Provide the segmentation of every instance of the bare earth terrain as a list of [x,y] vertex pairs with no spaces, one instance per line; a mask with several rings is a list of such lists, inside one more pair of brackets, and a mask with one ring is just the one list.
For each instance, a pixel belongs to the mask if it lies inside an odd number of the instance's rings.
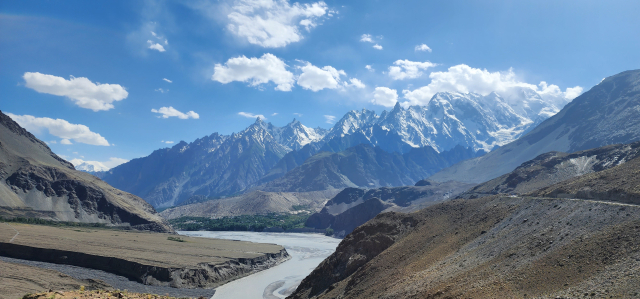
[[[7,223],[0,223],[0,255],[15,258],[72,265],[101,270],[126,277],[145,284],[189,288],[197,287],[204,288],[212,288],[227,282],[276,265],[288,258],[286,250],[281,246],[273,244],[261,244],[249,242],[196,238],[167,234],[100,229],[76,228],[66,228],[12,223],[10,227]],[[184,242],[168,240],[168,238],[178,238]]]
[[44,269],[18,264],[0,261],[0,290],[0,298],[5,299],[10,299],[20,298],[28,293],[42,292],[48,290],[78,290],[81,286],[85,286],[86,290],[101,289],[110,289],[109,286],[99,281],[91,280],[79,280],[53,270]]
[[619,203],[584,200],[494,196],[468,200],[455,200],[438,204],[410,214],[384,213],[356,229],[342,241],[334,254],[321,263],[301,284],[291,298],[637,298],[640,294],[640,206]]

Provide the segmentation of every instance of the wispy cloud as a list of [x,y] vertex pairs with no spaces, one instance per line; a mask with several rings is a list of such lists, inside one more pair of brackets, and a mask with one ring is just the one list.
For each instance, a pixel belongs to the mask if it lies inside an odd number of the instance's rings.
[[330,115],[324,115],[325,121],[326,123],[333,124],[335,122],[336,116]]
[[416,46],[415,47],[415,51],[421,51],[428,52],[432,52],[432,49],[428,46],[425,44],[421,44]]
[[168,83],[172,83],[172,80],[166,79],[168,78],[164,78],[161,80],[168,82]]
[[171,106],[167,107],[162,107],[159,109],[151,109],[151,112],[156,113],[163,114],[157,117],[161,118],[177,117],[180,119],[188,119],[190,118],[195,119],[199,119],[199,114],[198,114],[193,111],[189,111],[186,113],[181,112]]
[[259,117],[260,119],[265,120],[267,119],[264,115],[260,114],[254,114],[246,112],[238,112],[238,115],[248,118],[250,118],[254,119]]

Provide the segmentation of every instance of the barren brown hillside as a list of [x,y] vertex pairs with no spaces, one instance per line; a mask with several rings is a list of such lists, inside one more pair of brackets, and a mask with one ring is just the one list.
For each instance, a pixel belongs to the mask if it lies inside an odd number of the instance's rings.
[[594,296],[598,298],[628,298],[640,295],[640,206],[582,200],[502,197],[493,196],[469,200],[456,200],[435,205],[411,214],[391,213],[381,214],[346,237],[333,255],[328,258],[306,278],[290,298],[545,298]]

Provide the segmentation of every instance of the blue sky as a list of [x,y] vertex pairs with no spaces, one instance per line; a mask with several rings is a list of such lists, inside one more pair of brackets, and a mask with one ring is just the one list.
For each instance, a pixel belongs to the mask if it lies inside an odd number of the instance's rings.
[[285,125],[295,117],[307,126],[328,128],[348,110],[367,108],[380,112],[399,101],[404,105],[425,104],[433,93],[440,91],[466,91],[484,93],[512,86],[530,86],[539,92],[569,99],[597,84],[604,77],[640,67],[639,1],[300,1],[247,0],[193,1],[24,1],[0,2],[0,111],[10,113],[55,151],[69,159],[79,158],[91,161],[122,161],[147,155],[156,149],[172,145],[161,141],[191,141],[214,132],[229,134],[246,128],[259,114],[277,126]]

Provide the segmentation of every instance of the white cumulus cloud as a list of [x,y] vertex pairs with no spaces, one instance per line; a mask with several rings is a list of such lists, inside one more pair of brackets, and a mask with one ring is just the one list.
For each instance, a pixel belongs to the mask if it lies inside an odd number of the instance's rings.
[[373,93],[373,99],[371,103],[387,107],[392,107],[396,104],[398,97],[397,90],[386,87],[376,87]]
[[156,113],[162,114],[163,115],[157,117],[162,118],[177,117],[181,119],[188,119],[190,118],[195,119],[199,119],[199,114],[193,111],[189,111],[186,113],[181,112],[171,106],[167,107],[162,107],[159,109],[151,109],[151,112]]
[[432,52],[432,49],[428,46],[425,44],[421,44],[416,46],[415,47],[415,51]]
[[231,11],[227,16],[229,23],[227,26],[228,30],[239,37],[246,38],[249,43],[268,48],[276,48],[283,47],[290,43],[297,42],[301,40],[303,36],[300,30],[303,26],[308,31],[318,25],[322,17],[327,14],[328,6],[322,1],[304,4],[296,3],[290,4],[288,0],[236,0],[232,6]]
[[374,41],[371,35],[369,34],[363,34],[360,39],[361,42],[365,42],[374,43]]
[[515,87],[522,87],[529,88],[537,92],[546,100],[561,107],[569,101],[578,96],[582,92],[583,88],[578,86],[571,88],[567,88],[564,93],[557,85],[549,85],[544,81],[537,85],[519,81],[512,69],[505,71],[490,72],[485,69],[477,69],[461,64],[450,67],[447,71],[439,72],[432,72],[429,76],[432,80],[430,84],[414,90],[403,90],[404,97],[408,100],[410,105],[426,105],[434,94],[438,92],[459,92],[464,93],[473,92],[485,95],[495,91],[500,94],[508,94],[513,91]]
[[112,103],[127,98],[128,93],[122,85],[114,84],[108,84],[92,83],[89,79],[82,77],[77,78],[72,76],[67,80],[61,77],[33,72],[27,72],[22,76],[25,81],[25,86],[38,92],[60,96],[64,96],[72,100],[79,107],[90,109],[94,111],[107,110],[114,108]]
[[373,72],[376,70],[374,69],[373,69],[371,65],[366,65],[365,68],[371,72]]
[[383,47],[381,45],[377,44],[373,45],[373,48],[379,50],[383,50]]
[[333,124],[335,122],[336,116],[330,115],[324,115],[325,121],[326,123]]
[[423,75],[422,70],[427,70],[428,68],[436,66],[437,64],[428,61],[424,62],[417,62],[406,60],[398,60],[394,62],[394,66],[390,66],[388,70],[388,74],[393,80],[397,80],[410,79],[417,78]]
[[149,40],[147,41],[148,47],[149,49],[156,50],[160,52],[164,52],[166,51],[162,45],[158,43],[154,43],[153,41]]
[[353,87],[361,89],[365,88],[366,86],[363,82],[356,78],[350,78],[348,83],[345,80],[344,85],[346,87]]
[[259,58],[248,58],[244,56],[229,59],[224,65],[220,64],[215,65],[212,80],[220,82],[224,84],[234,81],[245,82],[249,82],[250,86],[257,86],[272,81],[278,86],[274,89],[284,91],[291,91],[294,81],[294,75],[286,69],[287,65],[273,54],[267,53]]
[[110,145],[106,139],[99,134],[91,131],[87,126],[79,124],[73,124],[61,119],[53,119],[45,117],[40,118],[29,115],[17,115],[9,113],[5,113],[25,129],[31,132],[39,133],[46,129],[51,135],[61,138],[60,144],[71,144],[70,140],[74,140],[76,142],[93,145],[108,146]]
[[316,92],[323,89],[335,89],[339,87],[341,81],[340,76],[346,76],[346,73],[342,70],[338,70],[330,66],[326,66],[322,68],[317,67],[308,62],[303,67],[299,67],[302,72],[302,74],[298,77],[297,84],[304,88]]
[[239,112],[238,115],[248,118],[253,118],[251,119],[259,118],[263,120],[265,120],[267,119],[264,115],[260,114],[254,114],[246,112]]

